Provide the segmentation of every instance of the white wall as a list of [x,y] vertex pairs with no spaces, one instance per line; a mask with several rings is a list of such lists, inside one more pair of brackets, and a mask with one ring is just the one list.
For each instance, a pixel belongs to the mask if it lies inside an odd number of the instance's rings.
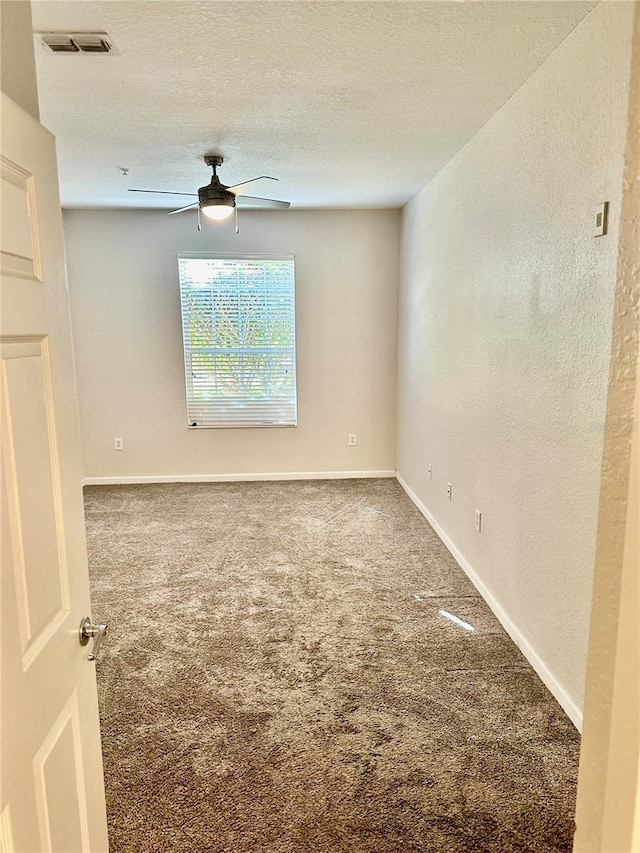
[[26,0],[1,0],[0,5],[0,79],[2,91],[35,118],[39,120],[39,113],[31,13],[31,4]]
[[[404,210],[399,321],[398,472],[524,649],[577,724],[581,721],[616,262],[633,12],[632,3],[600,3],[528,81]],[[593,207],[604,199],[611,203],[609,236],[591,237]],[[474,509],[482,510],[482,533],[474,531]],[[446,484],[453,483],[453,501],[447,501]]]
[[[69,210],[64,215],[86,478],[216,476],[220,475],[395,471],[396,314],[400,221],[399,211],[240,211],[240,236],[236,237],[231,222],[218,227],[204,222],[202,233],[197,233],[195,215],[184,214],[168,218],[162,211],[119,211]],[[187,429],[176,252],[181,251],[295,253],[296,263],[297,364],[298,368],[298,428]],[[113,451],[113,437],[123,436],[125,450]],[[358,433],[358,447],[348,447],[348,433]]]

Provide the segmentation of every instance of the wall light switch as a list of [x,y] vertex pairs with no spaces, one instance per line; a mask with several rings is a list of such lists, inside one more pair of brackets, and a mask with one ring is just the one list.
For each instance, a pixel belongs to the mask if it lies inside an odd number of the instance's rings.
[[477,509],[475,511],[475,528],[478,533],[481,533],[482,521],[481,511]]
[[432,479],[432,466],[433,465],[429,464],[428,469],[428,475],[429,479]]
[[453,484],[449,483],[447,485],[447,495],[449,500],[452,500],[452,485]]
[[596,206],[594,213],[594,217],[593,236],[596,237],[606,235],[608,226],[608,214],[609,202],[606,201]]

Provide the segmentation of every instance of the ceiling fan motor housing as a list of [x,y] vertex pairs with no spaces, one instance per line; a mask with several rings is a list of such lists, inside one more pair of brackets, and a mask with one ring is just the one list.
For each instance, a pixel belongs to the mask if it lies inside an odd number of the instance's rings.
[[198,194],[200,206],[202,208],[214,205],[233,207],[236,205],[236,196],[222,185],[215,176],[211,183],[204,187],[198,188]]

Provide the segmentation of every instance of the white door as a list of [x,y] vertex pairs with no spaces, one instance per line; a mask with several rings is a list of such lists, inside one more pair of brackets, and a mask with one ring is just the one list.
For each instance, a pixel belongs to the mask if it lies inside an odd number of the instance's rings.
[[3,93],[1,181],[2,225],[0,234],[1,302],[0,330],[2,397],[2,533],[1,724],[2,746],[0,832],[2,851],[14,853],[101,851],[108,850],[95,672],[95,664],[87,659],[92,646],[79,644],[79,624],[90,612],[81,486],[81,465],[54,138]]

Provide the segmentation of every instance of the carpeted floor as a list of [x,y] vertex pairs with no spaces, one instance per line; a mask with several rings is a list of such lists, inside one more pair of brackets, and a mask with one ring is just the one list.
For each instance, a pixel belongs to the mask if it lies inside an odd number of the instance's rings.
[[[393,480],[334,481],[91,487],[85,491],[94,616],[111,624],[98,666],[111,853],[509,853],[571,850],[579,739],[573,727],[426,522]],[[441,609],[474,627],[472,632],[441,614]]]

